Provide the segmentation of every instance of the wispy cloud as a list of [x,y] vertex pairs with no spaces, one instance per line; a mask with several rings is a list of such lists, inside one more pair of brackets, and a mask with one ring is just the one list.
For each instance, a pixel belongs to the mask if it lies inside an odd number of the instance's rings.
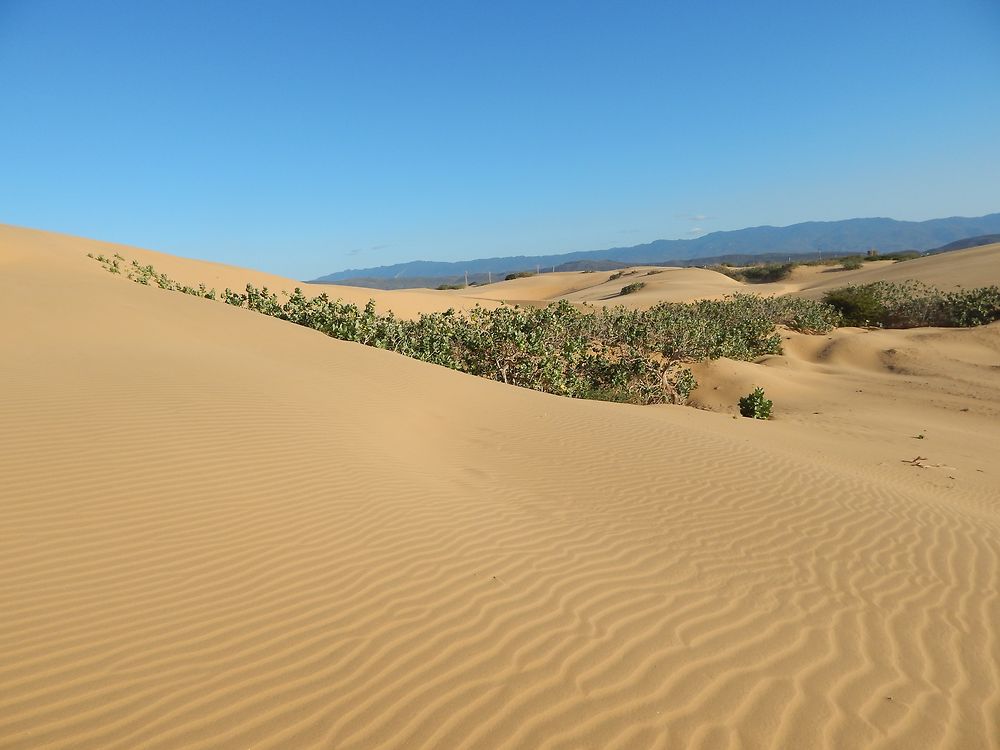
[[356,256],[366,252],[373,252],[389,248],[391,245],[374,245],[376,246],[364,247],[356,248],[351,250],[346,253],[350,256]]
[[694,227],[687,231],[686,235],[690,237],[697,237],[705,234],[707,232],[703,228],[699,227]]
[[712,216],[703,214],[676,214],[675,218],[697,223],[711,220],[716,218]]

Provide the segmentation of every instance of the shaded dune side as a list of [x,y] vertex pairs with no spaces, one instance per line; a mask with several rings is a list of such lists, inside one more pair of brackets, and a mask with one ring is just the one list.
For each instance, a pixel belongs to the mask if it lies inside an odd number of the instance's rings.
[[13,748],[424,747],[1000,747],[1000,648],[994,626],[1000,619],[1000,521],[934,496],[905,492],[715,433],[696,412],[577,402],[509,388],[347,343],[232,308],[94,275],[81,281],[51,267],[43,275],[59,293],[60,307],[44,308],[31,295],[39,269],[18,267],[0,280],[0,312],[20,325],[0,331],[0,346],[10,365],[0,369],[0,494],[0,610],[0,745]]

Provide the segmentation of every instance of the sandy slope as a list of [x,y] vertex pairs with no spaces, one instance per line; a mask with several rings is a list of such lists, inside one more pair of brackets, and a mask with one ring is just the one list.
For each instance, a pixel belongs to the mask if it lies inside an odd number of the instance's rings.
[[0,265],[4,257],[11,258],[25,254],[54,253],[58,255],[75,255],[82,249],[84,253],[101,254],[110,257],[117,253],[143,264],[150,264],[176,281],[193,286],[203,283],[219,292],[226,288],[242,291],[248,283],[267,288],[276,293],[292,292],[297,286],[310,296],[325,293],[332,299],[339,299],[362,307],[372,298],[381,311],[391,310],[400,317],[416,317],[421,312],[443,311],[450,308],[469,309],[477,304],[488,306],[495,303],[458,298],[441,291],[421,289],[415,290],[377,290],[346,286],[307,283],[258,271],[179,257],[159,252],[60,234],[0,224]]
[[[859,284],[882,280],[896,282],[911,279],[934,285],[941,289],[950,290],[961,287],[970,288],[1000,283],[1000,243],[919,258],[899,263],[884,264],[878,263],[855,272],[839,272],[843,274],[851,273],[850,282]],[[805,285],[802,289],[817,292],[842,286],[838,272],[834,271],[818,277],[816,282]]]
[[[971,331],[839,332],[831,337],[790,337],[786,355],[760,365],[719,362],[702,387],[726,404],[749,382],[764,379],[778,403],[778,419],[764,424],[681,407],[644,408],[564,399],[507,387],[344,342],[228,306],[130,283],[85,258],[87,242],[7,232],[0,247],[0,496],[0,748],[489,748],[1000,747],[1000,476],[996,463],[1000,326]],[[177,259],[173,276],[201,275],[206,267]],[[917,454],[928,457],[926,470],[901,463]]]

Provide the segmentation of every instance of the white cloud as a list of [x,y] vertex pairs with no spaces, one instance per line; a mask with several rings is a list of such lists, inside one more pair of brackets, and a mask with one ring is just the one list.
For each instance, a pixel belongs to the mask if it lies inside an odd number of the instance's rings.
[[381,250],[390,247],[389,245],[375,245],[375,246],[356,248],[347,252],[348,256],[355,256],[365,252],[371,252]]

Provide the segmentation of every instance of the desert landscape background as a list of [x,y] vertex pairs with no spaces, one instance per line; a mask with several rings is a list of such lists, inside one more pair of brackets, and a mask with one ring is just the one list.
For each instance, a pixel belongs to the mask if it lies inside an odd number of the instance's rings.
[[[290,292],[300,281],[43,231],[0,225],[0,305],[3,313],[0,418],[0,746],[7,748],[582,748],[981,748],[1000,747],[1000,323],[970,329],[838,330],[815,336],[783,331],[784,353],[748,363],[723,359],[697,364],[694,406],[638,406],[563,398],[492,382],[366,347],[227,305],[131,283],[86,256],[118,252],[187,283],[239,289],[248,282]],[[707,269],[666,269],[624,299],[610,273],[546,275],[457,291],[383,291],[317,285],[313,290],[402,315],[515,301],[642,305],[725,295],[745,285]],[[751,290],[813,296],[849,282],[913,278],[947,288],[1000,282],[1000,244],[853,271],[800,268],[786,281]],[[776,403],[770,422],[737,418],[736,399],[759,384]]]

